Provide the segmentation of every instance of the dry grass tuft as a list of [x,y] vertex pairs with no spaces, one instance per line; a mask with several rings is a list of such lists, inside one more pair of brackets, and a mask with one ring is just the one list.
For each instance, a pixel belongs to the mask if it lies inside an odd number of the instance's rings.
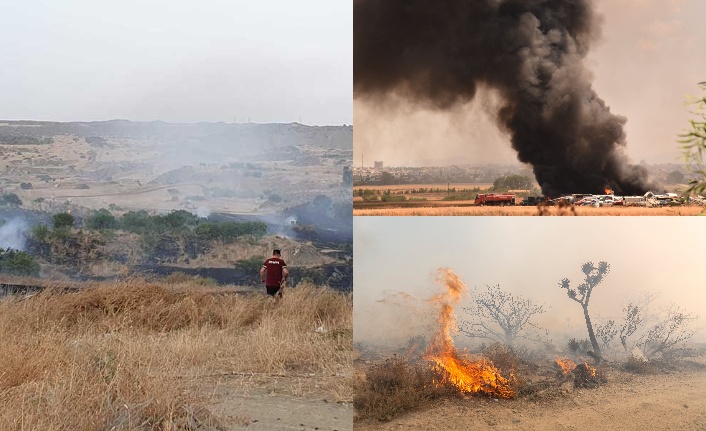
[[99,284],[74,292],[52,288],[28,298],[7,298],[0,301],[0,406],[0,430],[152,430],[221,429],[219,422],[203,407],[205,401],[188,389],[198,385],[200,376],[216,373],[268,373],[285,375],[305,371],[314,379],[338,376],[333,398],[351,399],[349,380],[352,373],[352,300],[350,295],[308,285],[289,290],[279,302],[264,295],[215,293],[198,286],[175,289],[138,280],[129,280],[113,284]]
[[454,397],[459,396],[459,391],[454,387],[448,384],[436,384],[442,380],[441,376],[430,367],[429,363],[423,362],[412,363],[405,359],[396,357],[377,364],[371,365],[365,372],[365,377],[360,379],[356,383],[354,402],[356,420],[374,420],[387,421],[405,412],[416,409],[433,400],[442,397]]
[[658,360],[648,361],[640,359],[631,356],[621,367],[623,370],[632,374],[645,375],[650,375],[662,373],[669,369],[664,362]]

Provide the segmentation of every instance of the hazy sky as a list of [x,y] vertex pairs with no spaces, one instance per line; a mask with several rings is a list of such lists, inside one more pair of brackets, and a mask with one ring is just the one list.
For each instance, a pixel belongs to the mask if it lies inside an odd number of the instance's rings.
[[[604,17],[601,40],[593,44],[586,62],[594,74],[594,87],[614,113],[629,118],[626,126],[628,153],[635,163],[643,159],[649,162],[680,162],[680,153],[676,139],[688,125],[689,115],[684,103],[687,95],[699,94],[698,82],[706,81],[706,56],[702,55],[706,41],[706,28],[701,21],[706,14],[706,2],[699,0],[596,0],[597,9]],[[457,108],[453,113],[418,111],[409,106],[395,107],[393,103],[383,106],[356,100],[354,104],[356,130],[354,148],[356,165],[361,164],[361,153],[365,155],[366,165],[372,165],[374,160],[383,160],[386,165],[429,165],[515,161],[515,156],[507,138],[496,130],[486,113],[478,107]],[[484,102],[493,99],[485,96]]]
[[[680,218],[678,224],[671,217],[599,217],[577,218],[551,217],[359,217],[354,219],[354,336],[358,339],[374,339],[384,335],[405,339],[421,331],[436,316],[424,301],[440,290],[432,277],[439,267],[449,267],[459,274],[470,290],[498,284],[504,289],[545,304],[550,308],[537,323],[555,331],[554,335],[565,332],[568,323],[576,337],[586,337],[581,306],[569,299],[558,284],[565,276],[575,286],[583,281],[581,263],[607,261],[612,270],[593,293],[589,307],[595,319],[621,317],[626,301],[648,292],[661,291],[662,295],[656,306],[674,303],[703,318],[706,307],[706,271],[703,264],[706,253],[706,233],[701,217]],[[467,297],[456,310],[461,316],[461,308],[470,305]]]
[[28,119],[65,121],[114,119],[159,120],[179,122],[222,121],[285,122],[301,121],[306,124],[351,124],[352,117],[352,4],[344,1],[313,0],[308,2],[223,0],[193,2],[160,0],[107,2],[86,0],[46,1],[0,1],[0,60],[2,64],[0,71],[0,119]]

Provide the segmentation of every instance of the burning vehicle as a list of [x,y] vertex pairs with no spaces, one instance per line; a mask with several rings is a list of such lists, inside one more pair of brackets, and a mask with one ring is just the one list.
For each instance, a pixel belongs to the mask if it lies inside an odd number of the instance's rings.
[[525,198],[524,198],[521,203],[522,206],[535,206],[549,201],[549,198],[548,198],[544,196],[529,196]]

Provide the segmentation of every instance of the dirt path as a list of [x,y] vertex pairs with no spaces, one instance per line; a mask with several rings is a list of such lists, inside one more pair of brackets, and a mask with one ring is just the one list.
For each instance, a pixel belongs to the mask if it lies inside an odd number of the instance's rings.
[[526,399],[514,400],[498,400],[477,398],[446,400],[430,405],[424,409],[397,418],[387,423],[356,423],[355,430],[468,430],[529,431],[534,430],[551,431],[614,430],[629,431],[662,430],[701,431],[706,430],[706,372],[693,371],[688,373],[651,376],[636,376],[616,375],[613,381],[599,388],[574,390],[548,399],[532,401]]
[[296,383],[283,380],[277,383],[278,389],[271,387],[252,387],[236,380],[230,381],[219,381],[217,385],[209,384],[201,389],[209,391],[210,399],[208,409],[228,431],[245,429],[255,431],[353,431],[353,410],[352,403],[337,403],[324,393],[308,393],[303,396],[294,396],[288,393]]

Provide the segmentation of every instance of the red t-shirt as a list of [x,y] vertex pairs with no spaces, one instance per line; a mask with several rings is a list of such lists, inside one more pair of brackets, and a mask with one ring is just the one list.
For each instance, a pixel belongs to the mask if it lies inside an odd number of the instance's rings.
[[286,268],[286,264],[284,260],[280,258],[272,257],[264,261],[263,266],[266,270],[266,278],[265,285],[272,287],[279,287],[281,282],[283,278],[283,269]]

